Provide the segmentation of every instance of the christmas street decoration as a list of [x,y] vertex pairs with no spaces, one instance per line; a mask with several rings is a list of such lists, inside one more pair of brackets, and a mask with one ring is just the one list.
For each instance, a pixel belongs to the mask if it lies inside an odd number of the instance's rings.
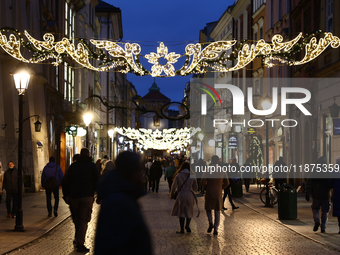
[[128,137],[129,139],[136,140],[136,144],[137,148],[145,150],[149,149],[166,150],[173,150],[188,146],[190,137],[194,135],[202,129],[198,128],[186,128],[178,129],[174,128],[168,129],[163,129],[162,131],[142,128],[138,129],[129,128],[121,127],[117,127],[113,130],[121,135]]
[[[56,42],[52,33],[45,33],[42,41],[35,39],[25,30],[26,41],[20,32],[12,28],[1,28],[0,33],[0,47],[10,55],[20,61],[28,63],[40,63],[50,59],[56,59],[51,63],[57,66],[64,62],[66,58],[70,58],[82,67],[97,71],[109,71],[114,68],[120,72],[126,73],[130,72],[141,76],[148,75],[169,77],[179,75],[185,76],[195,73],[206,73],[208,67],[218,72],[226,72],[235,71],[244,68],[256,58],[262,58],[263,66],[272,67],[280,64],[301,65],[316,59],[327,47],[338,48],[340,44],[339,38],[331,33],[319,31],[306,35],[300,34],[290,41],[283,42],[283,36],[274,34],[270,44],[262,39],[256,42],[246,41],[239,42],[235,40],[213,42],[203,46],[199,43],[186,45],[185,54],[168,53],[168,49],[162,41],[157,48],[157,53],[152,52],[144,56],[141,54],[142,48],[138,43],[126,43],[103,40],[90,40],[89,43],[82,39],[77,40],[64,38]],[[150,72],[140,63],[140,56],[146,59],[153,65]],[[181,69],[175,70],[174,65],[178,59],[185,56],[186,60]],[[296,60],[295,54],[301,51],[305,54],[302,59]],[[33,53],[29,58],[27,54],[22,54],[22,47]],[[233,59],[234,66],[226,65]],[[160,63],[161,58],[165,60],[164,64]],[[6,32],[12,32],[7,37]],[[226,54],[231,51],[230,55]]]

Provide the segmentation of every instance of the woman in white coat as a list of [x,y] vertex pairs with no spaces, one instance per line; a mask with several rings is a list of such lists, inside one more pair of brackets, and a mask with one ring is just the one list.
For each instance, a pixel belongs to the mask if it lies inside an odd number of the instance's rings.
[[190,178],[190,164],[187,162],[183,162],[179,169],[175,175],[170,194],[170,199],[174,198],[175,191],[178,190],[178,195],[176,199],[172,209],[171,216],[175,216],[179,217],[180,225],[181,230],[176,233],[184,234],[184,229],[185,217],[186,219],[186,223],[185,228],[187,232],[191,232],[190,225],[191,218],[193,217],[194,206],[197,201],[196,197],[193,190],[197,190],[197,183],[195,178]]

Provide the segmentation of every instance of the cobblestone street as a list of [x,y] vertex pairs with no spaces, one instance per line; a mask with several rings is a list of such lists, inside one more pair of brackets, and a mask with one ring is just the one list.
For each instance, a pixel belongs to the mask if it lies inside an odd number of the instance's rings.
[[[270,219],[242,204],[237,204],[241,207],[233,212],[228,204],[228,210],[221,213],[221,223],[219,229],[219,236],[214,236],[206,232],[208,225],[207,218],[204,209],[204,196],[198,195],[199,206],[201,214],[198,218],[193,218],[191,222],[191,227],[192,233],[176,234],[176,230],[179,230],[179,223],[177,217],[170,217],[173,201],[169,199],[166,181],[161,180],[159,193],[154,193],[150,192],[140,200],[143,212],[151,233],[154,247],[154,254],[261,254],[340,254],[340,252],[328,248],[301,235]],[[34,254],[77,254],[73,247],[72,243],[74,235],[74,227],[70,217],[44,236],[18,250],[12,252],[9,254],[23,254],[27,255]],[[95,234],[95,226],[97,214],[99,206],[95,204],[92,220],[89,226],[85,245],[91,249],[90,255],[93,254],[93,242]],[[195,215],[198,209],[195,208]]]

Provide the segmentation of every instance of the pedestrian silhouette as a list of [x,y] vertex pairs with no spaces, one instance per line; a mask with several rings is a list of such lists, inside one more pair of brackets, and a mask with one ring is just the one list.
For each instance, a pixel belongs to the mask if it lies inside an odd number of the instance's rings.
[[13,161],[9,161],[8,166],[9,168],[5,171],[4,176],[4,180],[3,187],[6,191],[6,200],[7,218],[10,218],[12,214],[12,218],[15,218],[17,210],[18,190],[18,171]]
[[136,201],[144,194],[141,190],[143,179],[143,173],[144,169],[140,155],[129,151],[124,151],[118,155],[115,161],[115,169],[106,173],[98,183],[98,198],[101,202],[101,207],[98,218],[95,242],[95,249],[94,254],[152,254],[152,250],[151,241],[148,229],[144,221],[139,204]]

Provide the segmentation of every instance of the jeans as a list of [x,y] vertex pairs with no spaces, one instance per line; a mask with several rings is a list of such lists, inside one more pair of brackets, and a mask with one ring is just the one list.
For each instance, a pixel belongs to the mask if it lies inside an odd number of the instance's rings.
[[169,189],[170,191],[172,186],[173,180],[173,176],[167,178]]
[[54,190],[50,191],[51,190],[46,190],[46,196],[47,208],[48,212],[52,212],[52,208],[51,201],[52,193],[53,193],[55,201],[54,206],[54,210],[56,211],[58,210],[59,200],[59,187]]
[[[214,226],[215,230],[217,230],[220,222],[220,211],[216,210],[214,210],[215,215],[215,219]],[[211,210],[207,210],[206,212],[208,219],[209,223],[213,224],[211,223],[213,223],[212,218],[212,212]]]
[[[9,214],[16,215],[17,209],[17,205],[18,193],[15,193],[8,191],[6,193],[6,202],[7,214]],[[11,203],[13,199],[13,206],[11,209]]]
[[321,229],[325,231],[328,219],[328,214],[330,210],[331,206],[329,199],[315,199],[313,198],[312,206],[311,206],[313,214],[313,218],[315,223],[320,223],[319,212],[321,207]]
[[155,188],[157,193],[159,189],[159,185],[160,179],[155,179],[154,181],[153,179],[152,192],[153,190],[154,192]]

